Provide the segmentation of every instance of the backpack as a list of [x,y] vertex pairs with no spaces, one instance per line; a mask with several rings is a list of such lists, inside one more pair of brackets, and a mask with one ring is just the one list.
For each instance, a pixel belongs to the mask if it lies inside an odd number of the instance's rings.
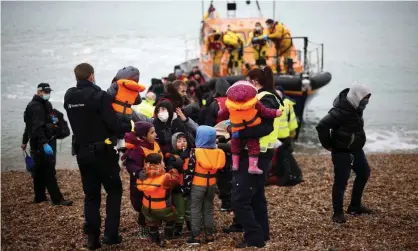
[[56,130],[56,138],[59,139],[63,139],[67,137],[71,134],[68,124],[68,123],[64,118],[63,113],[62,113],[55,109],[53,109],[53,111],[56,115],[58,119],[58,126]]

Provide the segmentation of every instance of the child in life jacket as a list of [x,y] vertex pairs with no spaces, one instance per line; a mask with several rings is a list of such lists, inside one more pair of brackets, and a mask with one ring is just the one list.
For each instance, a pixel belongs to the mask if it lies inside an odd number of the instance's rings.
[[171,189],[179,184],[179,176],[178,172],[175,168],[171,168],[170,171],[166,172],[162,156],[156,153],[151,153],[145,157],[144,175],[137,180],[137,188],[142,191],[143,191],[144,195],[142,202],[142,212],[145,216],[147,225],[150,227],[150,235],[153,242],[161,246],[165,246],[165,240],[160,239],[159,228],[164,220],[165,223],[165,239],[168,240],[172,239],[173,235],[173,229],[176,217],[176,210],[171,203]]
[[217,171],[225,166],[225,154],[221,149],[217,149],[216,142],[216,131],[213,127],[205,126],[199,126],[197,130],[196,143],[196,148],[191,150],[188,167],[184,175],[184,183],[183,190],[184,194],[190,194],[191,220],[191,226],[192,232],[190,238],[187,243],[191,245],[199,245],[203,239],[200,235],[202,227],[202,217],[203,219],[203,227],[205,234],[207,243],[213,242],[215,230],[214,225],[214,207],[213,202],[215,194],[216,176]]
[[[255,127],[261,123],[261,117],[273,119],[282,115],[282,111],[279,109],[272,109],[264,107],[257,99],[257,90],[249,81],[238,81],[228,89],[227,94],[226,109],[220,110],[218,116],[222,119],[228,119],[229,115],[232,134],[231,144],[232,160],[232,170],[236,171],[239,167],[239,157],[241,142],[238,132],[248,127]],[[260,152],[259,138],[247,138],[247,143],[249,158],[249,167],[248,172],[252,174],[263,174],[262,170],[258,168],[258,156]]]
[[147,156],[152,153],[156,153],[162,155],[160,148],[156,140],[156,133],[153,124],[146,122],[136,122],[134,125],[134,132],[129,132],[125,134],[126,148],[127,148],[121,159],[126,167],[126,169],[130,176],[130,201],[135,211],[138,212],[138,218],[137,220],[139,228],[138,236],[142,239],[149,239],[149,227],[146,226],[145,217],[142,211],[143,192],[138,190],[137,187],[136,182],[139,177],[144,174],[144,161]]
[[167,167],[174,168],[179,172],[180,184],[172,190],[173,203],[176,209],[176,223],[174,231],[174,236],[178,237],[183,235],[183,224],[186,220],[186,224],[189,231],[191,230],[190,219],[190,202],[189,198],[183,196],[181,189],[181,187],[183,184],[183,176],[184,170],[186,170],[189,162],[189,158],[190,150],[187,143],[187,137],[183,132],[179,132],[172,135],[172,150],[165,155],[166,165]]
[[[133,112],[131,106],[141,104],[141,99],[139,93],[145,90],[145,86],[139,83],[139,70],[132,66],[128,66],[118,71],[112,82],[111,86],[108,88],[107,93],[112,97],[113,101],[112,106],[117,115],[117,117],[120,121],[124,116],[127,120],[132,120],[132,114]],[[124,135],[119,135],[118,140],[117,149],[124,148],[124,141],[123,139]]]

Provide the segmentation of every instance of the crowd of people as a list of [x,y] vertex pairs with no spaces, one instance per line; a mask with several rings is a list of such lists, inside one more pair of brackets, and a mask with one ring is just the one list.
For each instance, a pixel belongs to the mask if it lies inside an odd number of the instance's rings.
[[[129,173],[130,202],[137,213],[138,237],[164,247],[172,239],[189,233],[188,244],[198,245],[215,241],[214,197],[218,189],[221,202],[220,212],[231,212],[234,218],[232,226],[223,226],[223,233],[244,232],[244,239],[235,248],[264,247],[270,238],[265,184],[294,185],[302,182],[302,174],[292,154],[292,138],[298,125],[293,109],[294,102],[284,94],[283,89],[274,85],[273,72],[270,66],[249,70],[246,80],[231,84],[220,77],[214,86],[207,85],[201,71],[195,66],[187,76],[179,66],[166,78],[154,79],[142,99],[139,94],[147,89],[139,83],[139,70],[132,66],[125,67],[117,72],[108,90],[104,91],[95,84],[95,70],[90,64],[82,63],[75,67],[74,72],[77,84],[65,93],[64,105],[72,131],[72,152],[76,157],[80,172],[84,195],[84,231],[87,236],[86,246],[90,251],[100,248],[101,244],[114,245],[123,242],[119,231],[122,190],[121,169]],[[361,197],[370,172],[362,147],[365,142],[362,114],[370,96],[368,89],[359,83],[341,92],[334,103],[334,107],[317,127],[322,145],[331,152],[335,167],[335,180],[333,191],[334,221],[340,223],[347,221],[342,210],[344,193],[351,168],[358,174],[354,184],[352,201],[347,212],[354,214],[373,212],[361,204]],[[25,150],[29,139],[35,163],[33,173],[35,204],[47,200],[45,189],[49,192],[53,204],[69,206],[73,203],[64,199],[59,190],[55,174],[56,139],[67,137],[68,126],[61,113],[53,107],[48,100],[52,91],[50,85],[41,82],[33,99],[26,108],[24,118],[26,125],[21,148]],[[106,192],[106,215],[103,240],[99,241],[101,224],[100,209],[102,184]],[[163,225],[165,234],[160,236],[160,229]]]

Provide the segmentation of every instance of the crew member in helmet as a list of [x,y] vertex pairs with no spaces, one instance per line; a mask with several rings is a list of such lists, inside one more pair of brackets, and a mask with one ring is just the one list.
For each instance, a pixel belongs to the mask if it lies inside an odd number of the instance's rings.
[[[259,39],[267,40],[270,39],[274,44],[276,50],[276,54],[279,58],[274,58],[273,64],[277,64],[277,68],[272,70],[276,70],[276,72],[281,72],[280,67],[280,58],[286,60],[290,57],[291,49],[293,45],[291,36],[290,32],[283,24],[278,22],[271,19],[266,20],[267,29],[267,33],[259,37]],[[282,68],[283,72],[286,70]]]
[[223,41],[229,53],[228,70],[228,74],[234,76],[240,75],[243,62],[243,55],[244,43],[243,41],[237,33],[233,31],[232,31],[229,26],[228,29],[226,33],[225,33],[223,37]]
[[213,29],[209,34],[209,35],[206,41],[206,55],[210,54],[212,61],[212,71],[213,71],[212,75],[215,77],[219,77],[220,75],[220,66],[221,62],[224,52],[224,44],[222,40],[222,34],[217,30]]
[[267,65],[266,62],[266,58],[268,46],[267,41],[263,39],[259,39],[259,37],[267,34],[267,32],[262,26],[260,22],[255,23],[255,28],[250,34],[247,46],[252,46],[253,50],[253,56],[256,65],[261,67]]

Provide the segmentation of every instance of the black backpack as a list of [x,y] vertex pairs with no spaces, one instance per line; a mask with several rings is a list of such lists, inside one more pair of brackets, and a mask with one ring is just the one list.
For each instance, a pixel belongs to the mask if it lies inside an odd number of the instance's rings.
[[53,111],[57,117],[58,119],[58,127],[56,130],[56,138],[59,139],[63,139],[67,137],[71,134],[68,124],[68,123],[64,118],[64,117],[63,113],[60,112],[54,108]]

